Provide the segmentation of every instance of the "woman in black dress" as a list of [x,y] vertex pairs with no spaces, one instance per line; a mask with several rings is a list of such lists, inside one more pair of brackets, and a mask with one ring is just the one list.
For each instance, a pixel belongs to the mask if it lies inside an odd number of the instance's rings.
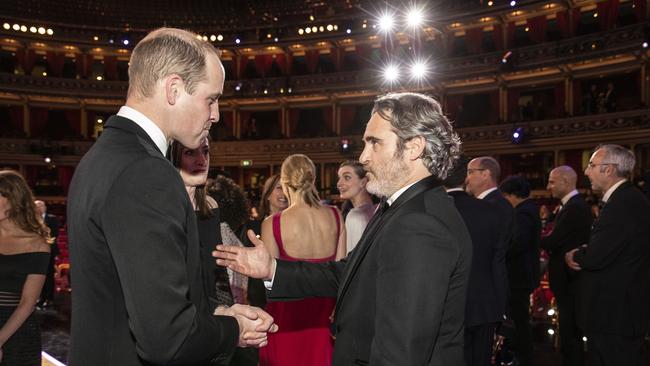
[[33,313],[44,283],[49,261],[51,240],[49,230],[36,214],[33,195],[23,177],[12,171],[0,171],[0,366],[41,366],[41,343],[39,325]]

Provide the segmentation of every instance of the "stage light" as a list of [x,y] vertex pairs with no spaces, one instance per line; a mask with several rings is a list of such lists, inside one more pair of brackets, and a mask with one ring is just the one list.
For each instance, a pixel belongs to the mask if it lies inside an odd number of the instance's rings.
[[555,333],[555,331],[551,328],[550,327],[547,331],[548,334],[550,335],[554,335]]
[[103,123],[103,119],[101,118],[97,118],[96,122],[98,123],[96,124],[101,124]]
[[423,22],[423,13],[421,9],[417,8],[412,8],[412,9],[408,11],[406,18],[408,26],[415,28],[419,27]]
[[223,41],[223,37],[224,39],[223,35],[219,34],[218,36],[217,34],[217,40],[219,41]]
[[292,93],[292,89],[290,86],[287,90],[288,93]]
[[310,34],[311,32],[311,28],[307,27],[307,29],[306,27],[304,31],[306,34]]
[[235,91],[240,91],[242,86],[241,82],[240,84],[239,82],[235,87]]
[[588,338],[585,336],[582,337],[583,342],[587,342]]
[[43,77],[47,76],[47,72],[43,71],[45,72],[42,72],[42,76],[45,76]]
[[350,150],[351,144],[350,146],[350,141],[347,139],[341,139],[340,144],[340,151],[343,153],[348,153]]
[[524,132],[522,127],[518,127],[513,130],[511,140],[513,144],[517,144],[521,143],[524,137]]
[[335,28],[330,24],[328,24],[326,28],[327,30],[328,31],[332,32],[331,31]]
[[427,66],[425,62],[421,61],[415,61],[411,67],[411,77],[418,80],[422,79],[426,76],[428,69],[427,71]]
[[598,13],[596,11],[593,15],[594,18],[597,18],[598,17]]
[[93,39],[94,41],[98,41],[99,39],[99,37],[98,36],[94,36]]
[[101,76],[97,76],[96,79],[98,81],[102,81],[103,79],[103,77]]
[[23,25],[20,27],[20,30],[23,32],[27,32],[28,29],[27,26]]
[[646,41],[647,42],[643,42],[642,45],[643,48],[648,48],[648,42]]
[[213,42],[215,42],[217,38],[215,35],[211,35],[210,37],[210,41]]
[[265,88],[263,91],[263,94],[267,95],[268,93],[268,89]]
[[47,30],[47,34],[49,35],[53,35],[54,31],[53,33],[53,30],[48,28]]
[[[128,46],[130,42],[129,41],[128,39],[125,39],[122,41],[123,45]],[[205,41],[205,36],[204,39]]]
[[309,18],[310,21],[314,21],[315,19],[313,15],[310,15]]
[[317,29],[321,32],[324,32],[325,31],[325,27],[323,26],[321,26]]
[[240,38],[236,38],[235,41],[236,44],[240,44],[241,42]]
[[549,316],[553,316],[555,313],[555,309],[552,309],[552,308],[548,310],[547,313]]
[[274,39],[274,42],[278,42],[279,40],[278,36],[277,38],[276,36]]
[[488,1],[487,5],[491,7],[492,5],[493,7],[493,1],[491,0],[489,1]]
[[333,27],[334,31],[338,31],[338,25],[334,24]]
[[346,31],[347,34],[351,34],[352,32],[353,31],[349,28],[347,28]]
[[20,25],[18,24],[13,24],[13,30],[18,31],[20,30]]
[[208,37],[209,36],[205,35],[203,37],[202,35],[202,40],[207,42],[208,41]]
[[31,33],[35,33],[37,32],[37,28],[33,26],[31,26],[30,29],[29,29]]
[[9,23],[5,23],[4,22],[3,27],[5,30],[9,30],[11,29],[11,25]]
[[387,66],[386,66],[383,72],[383,76],[385,81],[391,83],[395,82],[399,77],[399,70],[397,66],[392,64]]
[[387,33],[391,31],[393,29],[394,23],[394,19],[392,14],[386,13],[379,18],[378,24],[380,29],[380,30]]
[[517,2],[515,0],[511,0],[510,2],[510,6],[512,7],[516,6]]
[[44,34],[46,33],[46,29],[43,27],[39,27],[37,30],[39,34]]
[[47,156],[44,157],[44,162],[48,164],[51,163],[52,160],[51,157]]
[[311,26],[311,30],[313,33],[317,33],[318,29],[316,26],[313,26],[312,28]]
[[272,38],[272,34],[271,33],[267,33],[266,37],[268,38],[266,39],[271,39]]

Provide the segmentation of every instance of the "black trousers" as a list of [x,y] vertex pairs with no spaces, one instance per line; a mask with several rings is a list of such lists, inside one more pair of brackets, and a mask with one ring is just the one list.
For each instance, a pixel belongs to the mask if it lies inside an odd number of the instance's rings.
[[644,337],[629,337],[616,335],[597,333],[587,333],[588,343],[587,357],[589,366],[644,366],[646,363]]
[[510,295],[508,301],[508,317],[513,321],[515,328],[513,339],[509,342],[510,346],[513,350],[518,361],[521,366],[532,366],[532,331],[530,321],[530,298],[531,290],[527,289],[511,289]]
[[465,343],[464,348],[466,364],[468,366],[491,366],[492,348],[497,323],[487,323],[465,328]]
[[563,362],[561,366],[584,366],[584,356],[582,334],[577,325],[576,321],[575,298],[573,294],[557,294],[556,298],[558,309],[560,343]]

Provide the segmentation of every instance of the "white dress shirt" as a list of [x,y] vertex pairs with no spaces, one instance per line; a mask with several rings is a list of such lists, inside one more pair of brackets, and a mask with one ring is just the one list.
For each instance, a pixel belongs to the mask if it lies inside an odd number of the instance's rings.
[[477,196],[478,199],[484,199],[487,195],[496,190],[497,190],[497,187],[493,187],[484,191]]
[[144,130],[153,141],[164,156],[166,154],[168,146],[168,142],[162,130],[150,119],[140,112],[128,106],[122,106],[118,112],[117,115],[131,120]]

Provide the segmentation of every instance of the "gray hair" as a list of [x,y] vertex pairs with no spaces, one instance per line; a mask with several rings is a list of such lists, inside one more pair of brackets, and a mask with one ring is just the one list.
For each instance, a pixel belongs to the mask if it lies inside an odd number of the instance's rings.
[[501,170],[499,162],[494,158],[490,156],[482,156],[476,158],[478,162],[480,169],[484,169],[488,171],[494,183],[498,183],[500,179],[501,174]]
[[406,142],[416,137],[422,136],[425,140],[425,147],[421,157],[424,164],[431,174],[441,180],[445,179],[459,157],[461,153],[461,144],[460,139],[453,129],[450,121],[444,116],[440,104],[433,98],[424,94],[406,92],[402,93],[392,93],[379,97],[375,101],[372,114],[377,113],[384,119],[390,122],[393,132],[398,136],[398,152],[403,151]]
[[632,151],[619,145],[611,144],[605,144],[597,147],[596,151],[602,149],[605,153],[605,154],[601,163],[610,164],[613,166],[615,174],[619,177],[628,178],[630,177],[635,165],[635,156]]

